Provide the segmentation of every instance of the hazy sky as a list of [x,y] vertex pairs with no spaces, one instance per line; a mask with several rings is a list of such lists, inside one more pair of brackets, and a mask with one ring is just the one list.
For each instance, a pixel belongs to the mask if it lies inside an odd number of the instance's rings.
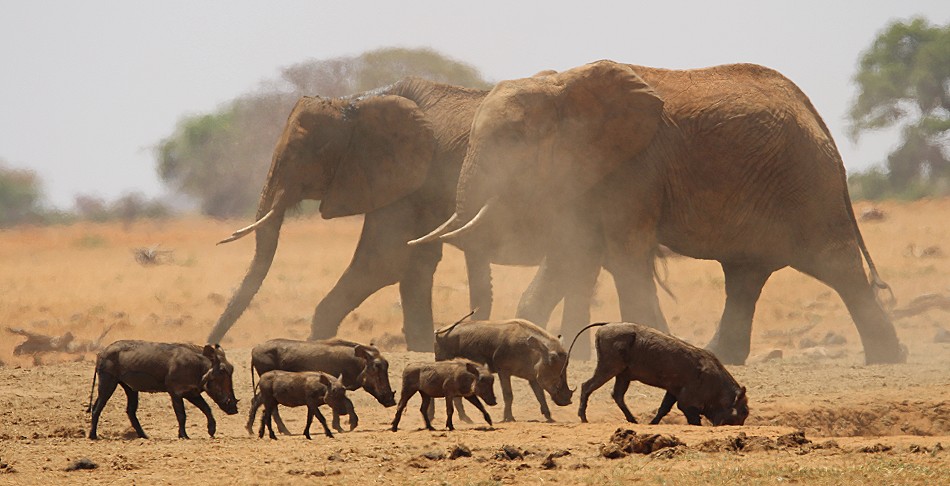
[[43,178],[51,204],[70,208],[77,193],[94,194],[110,199],[135,190],[154,197],[165,192],[157,177],[151,147],[173,132],[176,122],[184,115],[207,112],[279,75],[279,68],[302,61],[350,55],[385,46],[429,47],[479,68],[486,78],[496,80],[529,76],[543,69],[564,69],[603,58],[658,67],[687,68],[734,62],[754,62],[776,68],[792,79],[808,94],[830,127],[850,171],[881,161],[896,140],[894,134],[869,134],[855,144],[846,137],[845,114],[855,91],[851,81],[859,55],[890,20],[922,15],[938,25],[950,22],[950,1],[754,1],[638,2],[481,0],[457,5],[449,1],[366,2],[362,1],[159,1],[153,2],[105,1],[57,2],[0,0],[0,158],[10,166],[33,169]]

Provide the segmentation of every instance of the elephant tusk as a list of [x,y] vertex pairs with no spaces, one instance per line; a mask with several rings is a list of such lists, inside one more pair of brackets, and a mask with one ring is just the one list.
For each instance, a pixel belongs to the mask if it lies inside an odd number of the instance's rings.
[[246,227],[233,232],[231,236],[218,242],[218,245],[237,240],[256,230],[260,226],[267,222],[275,213],[275,209],[271,209],[269,212],[256,222]]
[[414,246],[431,242],[438,240],[441,235],[449,230],[450,226],[455,225],[459,219],[458,213],[454,213],[451,217],[441,225],[425,236],[407,242],[409,246]]
[[492,209],[495,198],[492,198],[483,206],[475,216],[475,217],[462,227],[450,232],[446,233],[440,237],[443,240],[455,238],[471,230],[484,221],[485,216],[491,207]]

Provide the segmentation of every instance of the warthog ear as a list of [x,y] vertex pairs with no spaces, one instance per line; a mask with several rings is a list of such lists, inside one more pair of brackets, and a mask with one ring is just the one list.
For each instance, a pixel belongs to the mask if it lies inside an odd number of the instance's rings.
[[356,356],[363,359],[367,361],[367,365],[373,360],[374,356],[372,349],[366,346],[362,345],[357,345],[354,350]]
[[739,391],[736,396],[735,403],[737,404],[746,399],[746,388],[747,387],[744,386],[740,387]]
[[549,362],[551,358],[549,349],[535,336],[532,335],[527,338],[526,343],[529,348],[537,350],[541,354],[541,359],[545,362]]
[[324,384],[327,388],[328,390],[331,388],[332,382],[329,377],[325,374],[321,374],[319,378],[319,381]]
[[202,355],[208,358],[212,361],[212,367],[216,367],[219,362],[219,360],[216,349],[209,344],[204,346],[202,353]]
[[474,363],[466,363],[466,369],[477,377],[481,376],[480,370],[478,366]]

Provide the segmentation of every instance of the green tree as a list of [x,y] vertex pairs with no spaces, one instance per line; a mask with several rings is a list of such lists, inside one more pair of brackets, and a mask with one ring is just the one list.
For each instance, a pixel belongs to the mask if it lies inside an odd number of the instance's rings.
[[22,223],[33,223],[42,222],[44,213],[42,205],[43,195],[42,183],[36,173],[30,170],[9,168],[0,160],[0,227],[7,227]]
[[[900,125],[902,133],[900,145],[886,158],[887,181],[891,186],[891,192],[917,195],[946,187],[950,176],[950,160],[947,149],[950,138],[950,26],[934,26],[921,18],[914,18],[908,22],[896,21],[883,30],[862,55],[854,80],[859,92],[850,108],[851,134],[856,141],[863,132]],[[876,176],[861,179],[879,186],[880,177]],[[881,193],[881,187],[876,187],[873,192]]]
[[363,92],[393,83],[406,76],[413,75],[451,84],[483,88],[490,86],[472,66],[450,59],[431,49],[386,48],[368,52],[358,56],[306,61],[282,69],[280,78],[266,83],[257,91],[243,95],[223,106],[213,113],[190,116],[180,120],[174,133],[158,143],[156,148],[157,168],[161,180],[179,193],[194,198],[203,213],[217,217],[241,216],[253,211],[271,159],[271,153],[290,110],[299,97],[309,95],[336,97]]

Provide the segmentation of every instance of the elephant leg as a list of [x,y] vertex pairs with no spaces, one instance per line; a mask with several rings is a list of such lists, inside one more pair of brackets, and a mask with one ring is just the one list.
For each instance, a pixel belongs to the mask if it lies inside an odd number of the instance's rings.
[[279,405],[275,405],[272,410],[272,419],[276,424],[279,432],[283,435],[291,435],[291,431],[285,426],[279,412]]
[[465,411],[464,406],[462,401],[462,397],[455,397],[452,399],[454,402],[454,407],[458,414],[459,419],[463,422],[469,424],[473,423],[473,420],[469,417]]
[[312,320],[310,340],[325,339],[335,336],[343,319],[367,298],[382,288],[399,282],[410,262],[411,249],[404,243],[412,238],[412,227],[415,216],[407,203],[395,203],[365,215],[362,232],[351,262],[336,284],[316,307]]
[[865,274],[860,254],[855,246],[847,247],[817,255],[807,263],[791,265],[795,268],[829,285],[839,294],[853,319],[860,336],[865,353],[866,364],[881,363],[901,363],[906,361],[906,348],[900,343],[892,322],[877,300]]
[[553,258],[545,258],[528,287],[522,295],[516,313],[516,318],[524,319],[543,327],[547,324],[554,309],[564,296],[564,271]]
[[327,339],[336,336],[342,321],[347,315],[358,307],[368,297],[384,287],[396,283],[396,277],[391,275],[371,274],[370,270],[351,267],[346,270],[337,283],[318,304],[315,309],[312,321],[310,340]]
[[414,247],[409,260],[409,264],[401,278],[399,287],[404,319],[403,329],[409,351],[432,352],[434,345],[434,324],[432,304],[433,275],[442,256],[442,245],[437,243]]
[[468,279],[470,303],[470,308],[475,311],[472,317],[473,320],[487,320],[490,318],[493,301],[493,291],[492,287],[490,262],[488,258],[485,254],[475,251],[466,251],[465,256]]
[[[591,320],[590,309],[596,284],[600,271],[602,258],[598,258],[596,261],[588,259],[587,264],[573,272],[574,277],[567,287],[562,314],[561,334],[564,340],[572,340],[577,335],[578,331],[589,324]],[[588,329],[584,334],[578,337],[570,358],[588,361],[592,358],[591,333]]]
[[611,259],[608,269],[613,276],[619,300],[621,319],[626,322],[631,322],[646,325],[665,333],[669,333],[669,329],[660,309],[654,277],[653,268],[653,251],[645,251],[633,256],[622,255]]
[[759,264],[721,262],[725,278],[726,300],[725,307],[716,333],[707,347],[725,364],[743,365],[750,352],[751,328],[755,306],[765,283],[772,273],[774,268]]

